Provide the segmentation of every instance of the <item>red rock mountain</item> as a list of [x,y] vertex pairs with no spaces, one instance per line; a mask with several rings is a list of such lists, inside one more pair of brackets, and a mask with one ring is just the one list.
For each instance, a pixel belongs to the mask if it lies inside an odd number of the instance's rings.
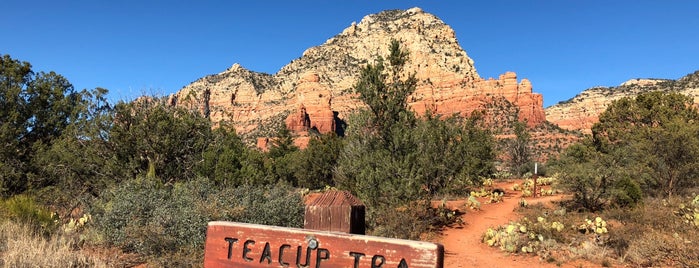
[[590,135],[592,126],[598,122],[599,115],[614,101],[626,97],[634,97],[644,92],[655,91],[675,92],[689,96],[693,98],[695,104],[699,104],[699,70],[677,80],[663,79],[632,79],[627,81],[616,87],[596,87],[585,90],[573,98],[546,108],[546,117],[551,123],[556,124],[560,127],[567,130],[577,130]]
[[307,49],[301,57],[292,61],[273,75],[250,71],[237,64],[220,73],[204,77],[192,83],[169,97],[170,104],[199,110],[214,122],[227,121],[233,123],[239,133],[253,137],[269,137],[274,129],[282,123],[298,134],[312,129],[324,133],[336,130],[338,120],[346,117],[352,111],[363,106],[353,91],[353,87],[363,66],[374,61],[379,56],[386,56],[391,38],[399,40],[403,48],[409,50],[410,60],[405,67],[405,72],[414,73],[419,81],[415,93],[409,97],[409,106],[420,115],[430,108],[439,114],[448,115],[456,113],[467,115],[476,110],[494,109],[493,103],[494,99],[503,99],[516,108],[517,119],[533,127],[545,122],[542,95],[532,92],[532,84],[526,79],[518,80],[515,73],[508,72],[495,79],[483,79],[477,74],[473,62],[459,44],[452,29],[438,18],[417,8],[405,10],[392,10],[366,16],[358,23],[352,23],[339,34],[329,39],[324,44]]

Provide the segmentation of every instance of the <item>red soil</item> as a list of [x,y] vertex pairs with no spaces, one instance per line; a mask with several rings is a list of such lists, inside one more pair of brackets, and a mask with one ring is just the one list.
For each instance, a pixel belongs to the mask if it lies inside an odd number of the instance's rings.
[[[506,193],[502,202],[487,204],[483,203],[479,211],[469,210],[461,216],[465,225],[451,227],[444,230],[438,242],[445,246],[445,267],[449,268],[466,267],[485,267],[489,268],[504,267],[525,268],[544,267],[597,267],[598,265],[577,261],[570,263],[565,263],[559,266],[554,263],[548,263],[533,255],[513,254],[504,252],[496,247],[488,247],[482,240],[482,236],[489,227],[494,227],[514,221],[522,217],[515,211],[521,198],[521,192],[511,191],[514,182],[496,184],[496,188],[505,189]],[[529,204],[562,200],[563,195],[532,198],[525,198]],[[448,207],[464,210],[464,200],[446,202]]]

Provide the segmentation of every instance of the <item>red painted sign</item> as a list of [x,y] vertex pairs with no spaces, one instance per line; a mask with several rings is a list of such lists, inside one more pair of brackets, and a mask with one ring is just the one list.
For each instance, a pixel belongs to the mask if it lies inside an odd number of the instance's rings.
[[315,231],[300,229],[230,222],[210,222],[207,229],[207,235],[205,247],[204,267],[273,267],[358,268],[362,267],[373,268],[417,268],[443,268],[444,249],[442,245],[433,243],[331,232]]

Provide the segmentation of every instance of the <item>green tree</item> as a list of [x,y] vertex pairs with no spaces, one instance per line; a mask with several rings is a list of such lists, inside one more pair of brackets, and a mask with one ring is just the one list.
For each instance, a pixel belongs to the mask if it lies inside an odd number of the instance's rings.
[[0,161],[0,189],[10,194],[23,192],[31,188],[35,188],[46,183],[39,174],[38,167],[32,163],[38,151],[44,150],[53,144],[71,124],[83,117],[88,117],[89,94],[96,94],[86,90],[76,91],[70,83],[62,76],[53,72],[47,73],[43,72],[35,73],[29,63],[20,61],[12,58],[8,55],[1,55],[0,60],[0,115]]
[[641,202],[643,195],[663,195],[669,197],[676,193],[685,193],[687,189],[697,186],[699,173],[699,128],[695,123],[699,118],[699,114],[694,106],[691,98],[675,93],[650,92],[641,94],[634,98],[624,98],[614,102],[600,116],[600,121],[594,125],[592,137],[580,144],[569,147],[551,166],[563,177],[562,182],[574,194],[576,202],[589,210],[597,210],[609,206],[628,206]]
[[458,117],[443,118],[439,116],[433,116],[428,113],[423,120],[420,120],[412,131],[412,142],[415,146],[414,152],[415,164],[420,172],[420,176],[431,195],[444,194],[464,194],[469,192],[470,188],[484,177],[490,176],[494,169],[494,162],[495,154],[493,149],[494,141],[490,133],[476,126],[476,118],[465,119]]
[[212,140],[208,143],[206,148],[202,155],[203,159],[197,166],[198,174],[202,176],[207,177],[216,182],[217,184],[235,187],[244,184],[243,171],[243,167],[245,163],[246,150],[248,150],[243,142],[232,127],[225,125],[221,125],[212,132]]
[[198,163],[202,162],[202,155],[212,137],[210,121],[197,113],[179,108],[167,106],[160,100],[148,97],[144,97],[129,103],[120,103],[116,105],[114,122],[109,133],[110,146],[114,151],[114,156],[124,173],[126,178],[134,178],[139,174],[158,177],[164,182],[171,182],[195,177]]
[[[465,124],[458,118],[442,118],[428,114],[424,120],[417,120],[414,114],[407,106],[407,98],[416,88],[414,74],[404,75],[403,66],[407,61],[407,52],[401,50],[398,41],[392,41],[390,48],[388,65],[384,67],[382,58],[378,58],[376,64],[370,64],[362,70],[360,78],[355,87],[368,108],[350,116],[348,134],[335,170],[335,184],[340,188],[349,190],[367,205],[368,227],[377,235],[416,239],[429,227],[430,208],[429,202],[434,195],[458,188],[462,191],[485,175],[492,173],[492,162],[494,155],[492,149],[492,135],[475,127],[470,120]],[[404,209],[409,206],[410,212]]]
[[650,92],[639,95],[635,98],[626,98],[613,102],[604,113],[600,114],[600,121],[593,126],[594,143],[599,151],[613,155],[618,159],[631,159],[624,162],[623,168],[634,172],[634,176],[649,194],[662,194],[668,196],[697,185],[697,177],[699,177],[699,128],[696,124],[699,120],[699,114],[694,106],[692,98],[676,93]]
[[82,104],[86,112],[75,120],[63,131],[62,135],[54,140],[50,146],[38,149],[32,163],[37,167],[39,181],[34,182],[35,187],[44,188],[42,195],[54,205],[65,205],[68,211],[83,199],[96,196],[109,185],[120,181],[122,174],[112,168],[120,165],[113,162],[108,136],[109,129],[113,119],[112,109],[105,98],[107,89],[98,88],[85,94]]
[[294,171],[294,175],[298,181],[298,186],[313,189],[321,189],[327,186],[334,186],[333,173],[337,163],[339,155],[343,147],[343,140],[334,133],[329,133],[311,139],[306,149],[303,150],[298,153],[293,167]]
[[414,123],[414,114],[408,109],[407,102],[408,96],[414,92],[417,84],[417,80],[414,73],[405,76],[403,70],[404,65],[408,60],[408,52],[400,48],[400,43],[396,40],[391,40],[388,59],[389,65],[387,70],[382,57],[378,57],[375,64],[369,64],[361,70],[360,77],[355,86],[355,91],[360,94],[359,99],[363,101],[368,107],[373,116],[370,119],[370,123],[385,141],[390,141],[389,134],[395,124],[409,124]]
[[277,131],[276,135],[271,142],[272,143],[267,154],[267,160],[265,163],[268,171],[268,175],[264,183],[274,183],[280,181],[284,181],[296,186],[298,183],[296,178],[294,175],[294,164],[297,160],[297,156],[300,152],[298,147],[294,143],[294,139],[290,130],[283,124]]
[[416,80],[413,73],[402,80],[403,65],[407,62],[408,53],[402,50],[398,41],[392,39],[389,49],[388,66],[385,66],[383,57],[378,57],[375,64],[369,64],[361,71],[359,79],[355,85],[355,90],[369,109],[359,112],[349,120],[357,125],[350,129],[350,138],[340,158],[337,185],[351,190],[370,207],[376,207],[381,204],[395,204],[408,200],[424,200],[427,196],[417,178],[411,174],[411,169],[405,166],[413,163],[406,156],[410,150],[415,148],[406,130],[415,127],[415,115],[407,107],[407,97],[416,89]]
[[281,124],[283,125],[277,130],[276,136],[271,140],[271,145],[268,153],[271,158],[279,158],[291,153],[298,151],[299,148],[294,144],[294,139],[291,131],[287,128],[285,124]]
[[614,156],[597,151],[588,139],[587,141],[568,147],[556,161],[552,161],[552,169],[560,174],[561,185],[568,191],[572,193],[574,203],[589,211],[597,211],[610,206],[629,206],[640,202],[642,195],[640,186],[631,180],[626,170],[615,168],[620,165]]
[[513,126],[515,137],[506,141],[506,151],[509,157],[508,164],[511,172],[520,176],[530,170],[531,162],[531,147],[530,136],[525,123],[517,121]]

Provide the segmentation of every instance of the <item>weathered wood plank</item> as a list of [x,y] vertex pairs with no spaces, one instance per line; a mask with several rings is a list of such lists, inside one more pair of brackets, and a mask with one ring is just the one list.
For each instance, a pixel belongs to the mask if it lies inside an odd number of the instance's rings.
[[442,245],[433,243],[366,236],[332,232],[312,231],[301,229],[229,222],[210,222],[207,229],[204,263],[204,267],[314,267],[318,268],[377,267],[421,267],[439,268],[443,267],[444,250]]
[[361,201],[346,191],[328,191],[315,196],[307,202],[305,210],[304,225],[304,229],[350,233],[355,234],[364,234],[365,230],[365,206]]

